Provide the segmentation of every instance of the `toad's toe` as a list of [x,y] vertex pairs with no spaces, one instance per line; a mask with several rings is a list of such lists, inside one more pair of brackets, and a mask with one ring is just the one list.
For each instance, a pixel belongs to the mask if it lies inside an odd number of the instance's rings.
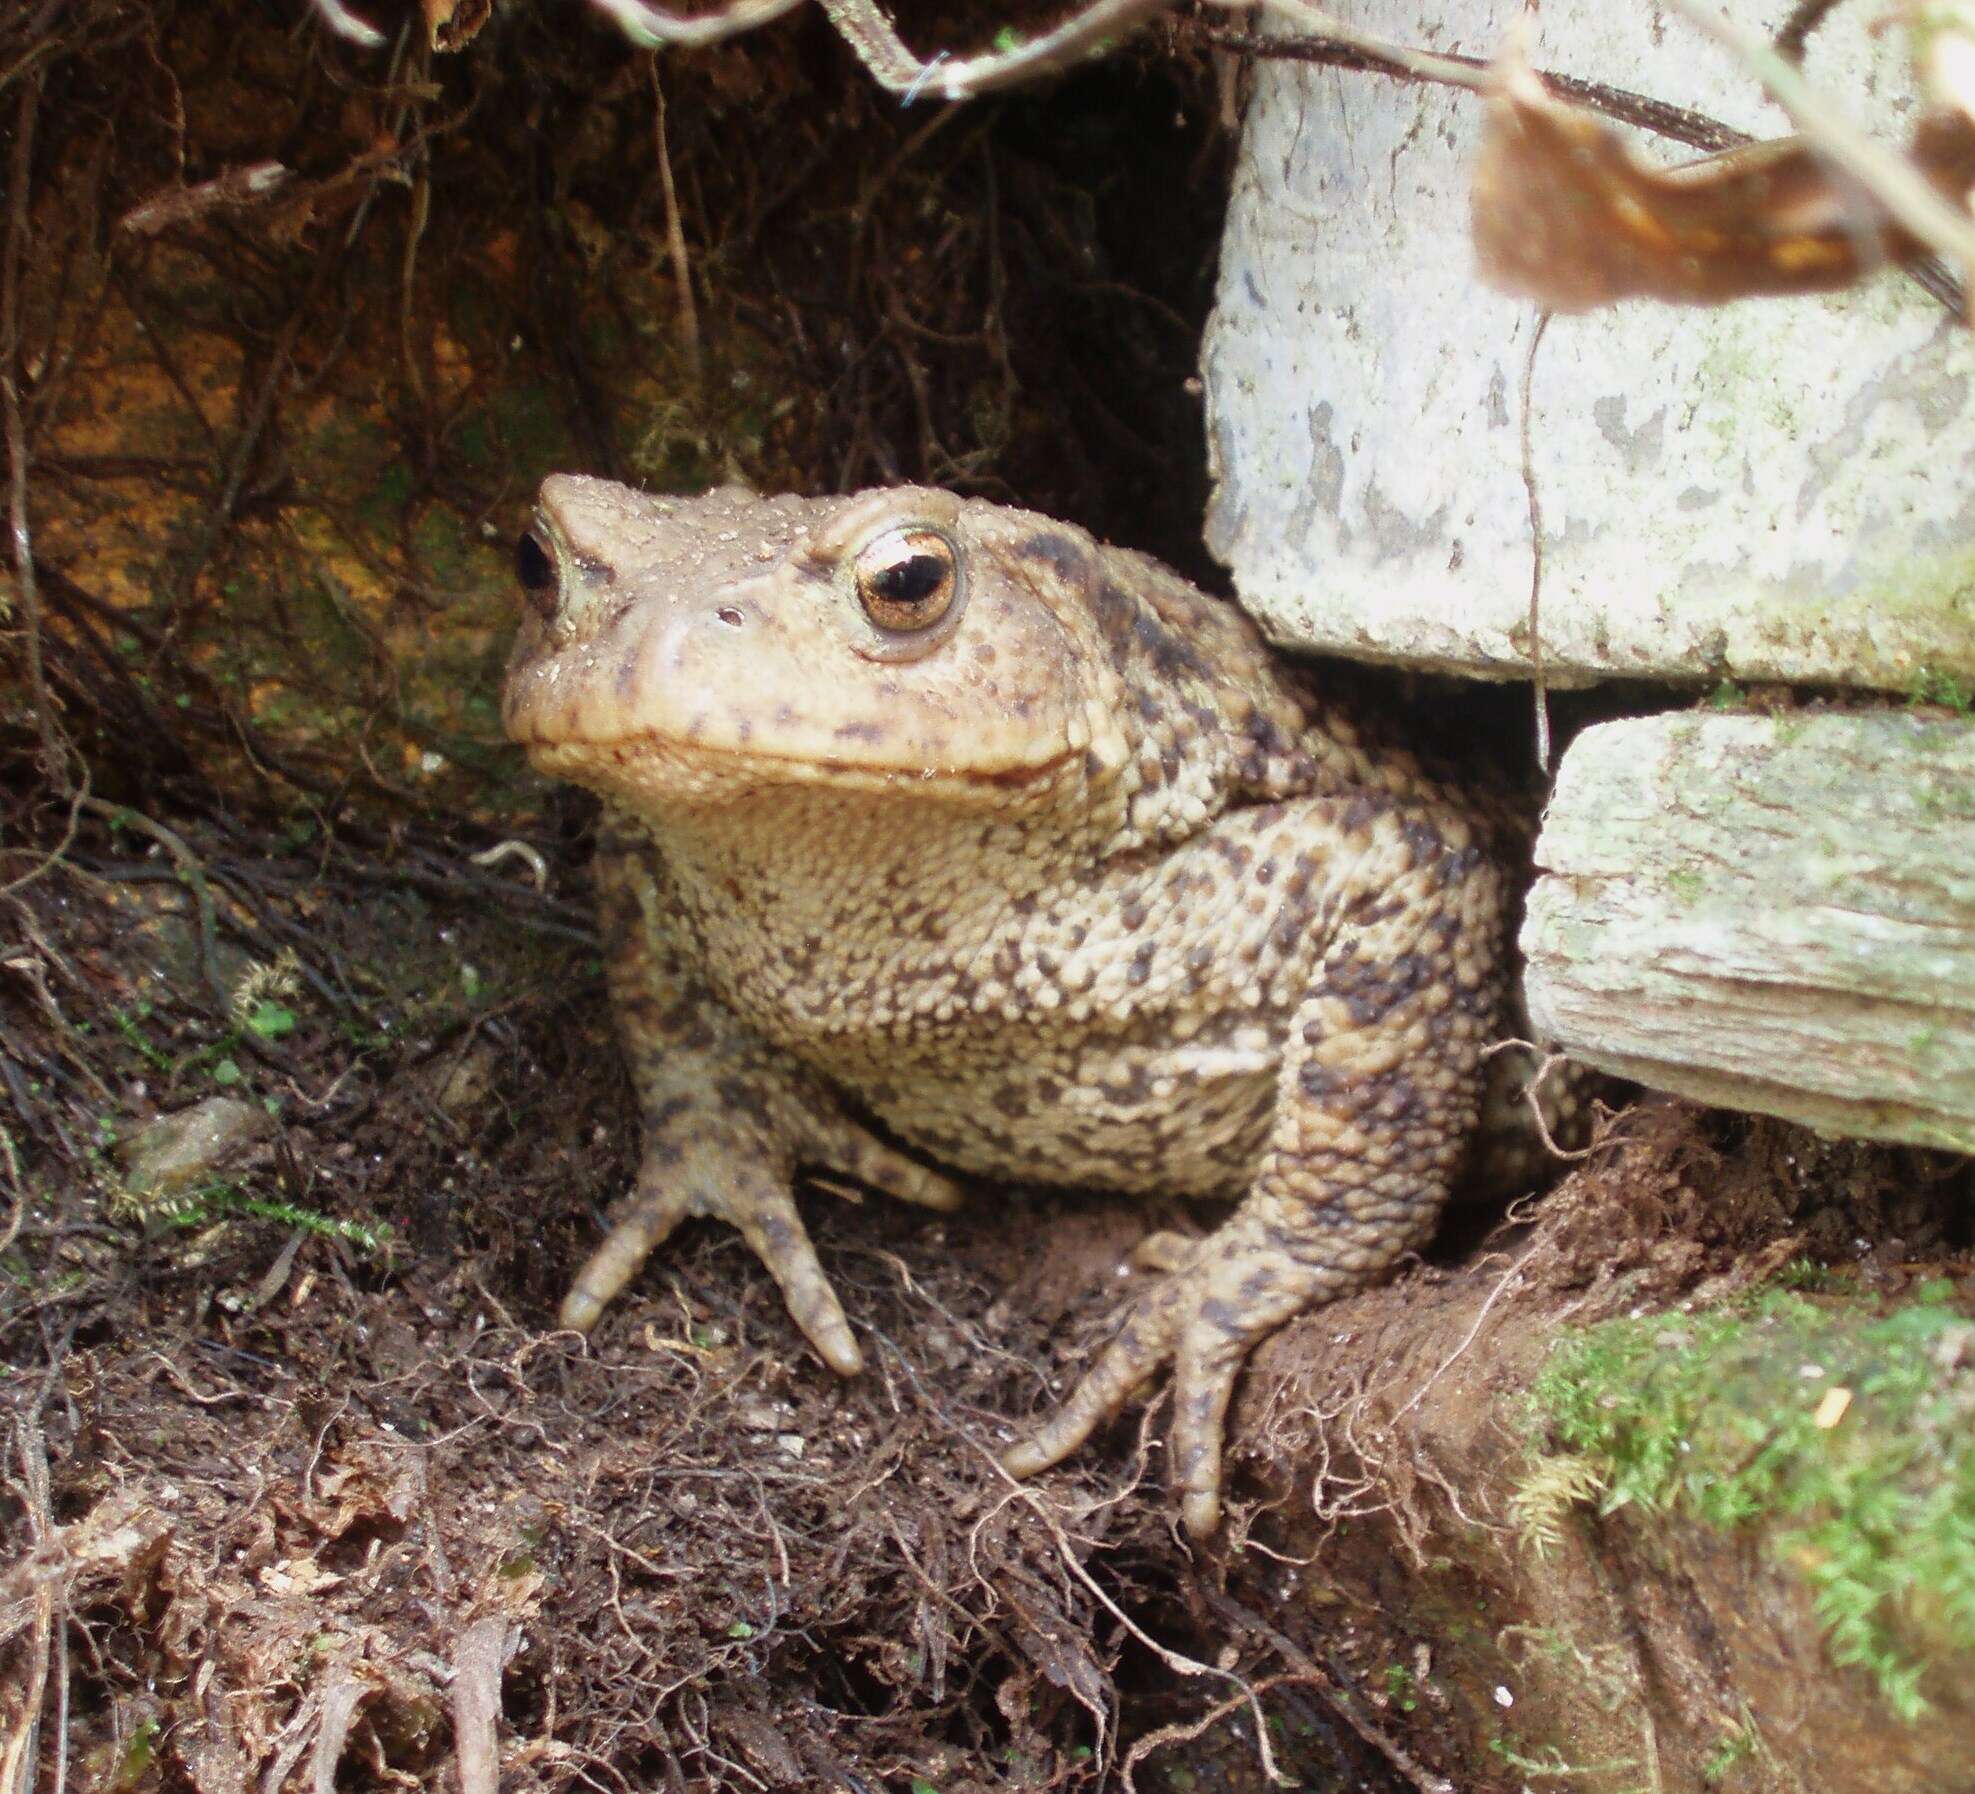
[[1149,1292],[1136,1307],[1116,1338],[1107,1346],[1060,1407],[1030,1435],[1003,1455],[1002,1465],[1013,1477],[1028,1477],[1063,1460],[1085,1443],[1096,1429],[1119,1413],[1137,1390],[1170,1361],[1183,1321],[1184,1287],[1171,1278]]
[[738,1227],[746,1241],[779,1285],[788,1311],[823,1361],[840,1375],[851,1376],[862,1370],[863,1360],[843,1310],[788,1191],[780,1185],[759,1177],[748,1179],[728,1197],[720,1213]]
[[815,1150],[830,1169],[904,1202],[941,1212],[951,1212],[961,1206],[965,1193],[957,1182],[925,1166],[849,1119],[840,1119],[815,1143]]
[[1178,1344],[1173,1377],[1172,1476],[1182,1495],[1182,1515],[1189,1533],[1201,1539],[1215,1531],[1220,1523],[1225,1425],[1236,1379],[1251,1343],[1245,1331],[1216,1316],[1210,1303],[1188,1325]]
[[609,1234],[583,1264],[559,1308],[559,1326],[585,1332],[591,1331],[607,1306],[636,1275],[647,1258],[693,1210],[688,1191],[683,1186],[659,1187],[642,1177],[638,1186],[613,1212]]

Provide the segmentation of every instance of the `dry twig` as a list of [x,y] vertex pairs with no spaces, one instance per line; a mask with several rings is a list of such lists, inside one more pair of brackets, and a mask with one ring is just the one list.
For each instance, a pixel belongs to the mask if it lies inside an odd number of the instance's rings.
[[510,1648],[510,1623],[504,1615],[491,1615],[472,1622],[459,1639],[453,1667],[452,1704],[455,1743],[462,1794],[496,1794],[499,1783],[498,1719],[501,1711],[501,1676]]

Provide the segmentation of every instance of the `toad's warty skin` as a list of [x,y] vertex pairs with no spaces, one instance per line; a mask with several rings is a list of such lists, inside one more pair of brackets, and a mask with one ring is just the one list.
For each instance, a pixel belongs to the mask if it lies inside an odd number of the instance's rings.
[[1236,1373],[1253,1344],[1293,1315],[1366,1283],[1426,1236],[1479,1131],[1485,1047],[1501,1031],[1510,875],[1483,808],[1403,754],[1374,749],[1238,614],[1154,562],[1037,515],[915,487],[817,501],[726,491],[662,499],[594,478],[550,477],[518,561],[528,608],[506,683],[505,725],[540,769],[601,792],[606,812],[597,870],[612,989],[641,1104],[645,1148],[636,1184],[564,1302],[564,1322],[586,1329],[683,1217],[716,1215],[742,1230],[821,1358],[849,1375],[861,1354],[790,1195],[799,1168],[833,1173],[936,1209],[960,1199],[953,1174],[1237,1200],[1232,1215],[1148,1292],[1061,1407],[1006,1459],[1022,1475],[1066,1457],[1158,1368],[1173,1368],[1173,1460],[1190,1528],[1210,1531],[1220,1515],[1223,1422]]

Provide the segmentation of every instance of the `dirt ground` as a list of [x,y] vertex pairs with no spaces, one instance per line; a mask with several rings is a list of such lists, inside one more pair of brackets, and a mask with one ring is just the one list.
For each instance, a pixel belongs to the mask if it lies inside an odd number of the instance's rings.
[[[1248,1704],[1263,1712],[1278,1765],[1312,1787],[1479,1787],[1451,1707],[1510,1681],[1531,1700],[1566,1701],[1516,1662],[1516,1633],[1537,1630],[1527,1565],[1508,1522],[1524,1454],[1512,1403],[1556,1328],[1759,1283],[1786,1260],[1831,1259],[1884,1299],[1945,1265],[1966,1279],[1967,1179],[1926,1162],[1657,1104],[1627,1109],[1592,1163],[1521,1218],[1458,1214],[1430,1264],[1289,1329],[1258,1356],[1236,1420],[1238,1494],[1228,1539],[1190,1549],[1162,1486],[1156,1407],[1036,1485],[1010,1485],[993,1459],[1115,1320],[1124,1255],[1149,1224],[1200,1220],[1111,1199],[988,1190],[952,1219],[811,1196],[824,1259],[867,1343],[869,1374],[840,1384],[803,1350],[772,1285],[731,1235],[704,1227],[668,1252],[589,1342],[552,1328],[564,1276],[631,1164],[631,1113],[588,943],[398,889],[333,893],[307,938],[327,965],[387,934],[420,936],[430,988],[398,987],[403,1022],[357,1048],[329,1003],[292,996],[298,1021],[231,1085],[287,1099],[194,1194],[130,1198],[102,1116],[174,1108],[213,1073],[184,887],[129,883],[108,828],[84,833],[13,905],[8,1070],[86,1169],[59,1177],[44,1138],[18,1142],[5,1318],[8,1674],[43,1697],[43,1760],[65,1748],[74,1787],[451,1786],[476,1700],[499,1717],[501,1786],[982,1788],[1267,1786]],[[1580,1606],[1667,1578],[1612,1572],[1626,1545],[1599,1522],[1556,1587]],[[328,895],[312,863],[255,864],[261,926]],[[520,963],[495,1001],[461,1002],[459,966]],[[1468,1664],[1444,1608],[1479,1591],[1490,1617]],[[1718,1746],[1719,1683],[1692,1722],[1702,1756]],[[195,836],[207,877],[228,893],[245,874]],[[1817,1729],[1828,1752],[1847,1706],[1834,1682]],[[1851,1689],[1866,1743],[1883,1751],[1883,1715]],[[1394,1666],[1439,1703],[1405,1710]],[[1678,1627],[1661,1614],[1651,1651],[1675,1652]]]
[[[1237,75],[1176,25],[1051,90],[965,109],[903,111],[874,93],[815,19],[656,63],[573,10],[517,5],[451,58],[408,29],[368,56],[326,34],[306,7],[86,2],[0,21],[0,113],[12,130],[0,296],[11,492],[35,553],[0,630],[0,1788],[222,1794],[251,1789],[893,1789],[1371,1789],[1917,1787],[1972,1752],[1965,1663],[1917,1620],[1881,1654],[1913,1665],[1927,1713],[1894,1727],[1870,1672],[1823,1656],[1819,1618],[1761,1538],[1610,1508],[1590,1483],[1534,1509],[1531,1465],[1565,1461],[1528,1394],[1566,1329],[1742,1300],[1788,1270],[1828,1312],[1893,1311],[1918,1288],[1973,1314],[1967,1168],[1656,1103],[1623,1107],[1548,1198],[1455,1213],[1427,1262],[1271,1341],[1243,1384],[1228,1535],[1191,1546],[1162,1485],[1161,1409],[1131,1415],[1059,1473],[1016,1487],[994,1460],[1114,1324],[1140,1234],[1212,1216],[1061,1192],[984,1190],[950,1219],[809,1191],[806,1213],[870,1361],[854,1384],[822,1373],[739,1241],[708,1226],[680,1235],[588,1342],[552,1327],[563,1284],[632,1166],[632,1101],[613,1049],[586,893],[587,807],[527,776],[495,725],[514,539],[541,474],[574,466],[683,490],[733,475],[812,491],[916,478],[1053,509],[1210,579],[1196,536],[1206,477],[1191,359],[1210,290]],[[957,45],[1023,9],[977,6],[941,21]],[[290,171],[263,199],[224,184],[263,159]],[[1816,1724],[1783,1711],[1813,1677]]]

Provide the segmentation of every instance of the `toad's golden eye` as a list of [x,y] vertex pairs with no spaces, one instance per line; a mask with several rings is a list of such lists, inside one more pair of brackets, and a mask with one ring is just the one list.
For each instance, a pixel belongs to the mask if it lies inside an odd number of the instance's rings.
[[916,633],[930,627],[949,614],[959,593],[960,577],[955,549],[945,536],[929,528],[921,526],[895,528],[874,539],[857,554],[853,569],[857,595],[870,619],[884,630]]

